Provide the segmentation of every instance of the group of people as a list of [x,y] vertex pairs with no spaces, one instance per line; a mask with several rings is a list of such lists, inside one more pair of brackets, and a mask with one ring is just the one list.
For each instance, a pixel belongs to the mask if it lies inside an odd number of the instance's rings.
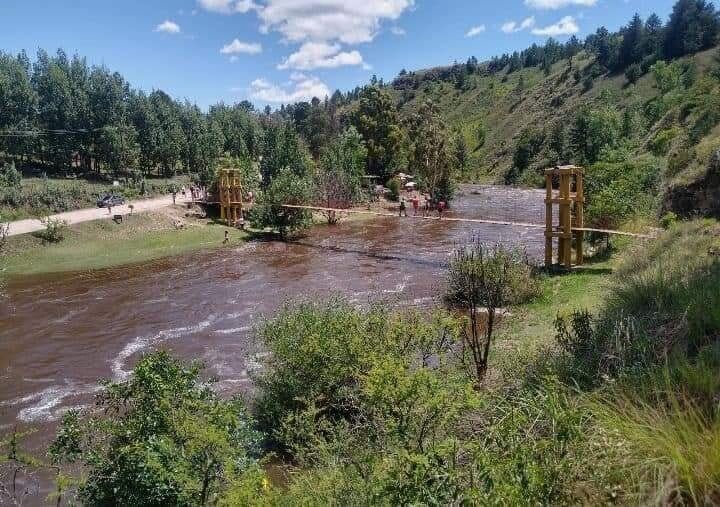
[[[426,194],[422,195],[423,201],[421,208],[420,196],[416,194],[410,199],[414,212],[414,216],[418,215],[421,210],[422,216],[425,217],[430,216],[432,211],[437,211],[439,219],[441,219],[442,215],[446,208],[446,202],[434,199],[430,195]],[[399,216],[408,216],[407,209],[407,203],[404,197],[400,198]]]

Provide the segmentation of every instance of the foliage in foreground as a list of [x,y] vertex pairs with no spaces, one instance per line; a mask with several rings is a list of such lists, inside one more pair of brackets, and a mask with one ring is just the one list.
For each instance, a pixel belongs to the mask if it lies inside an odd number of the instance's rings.
[[643,369],[664,363],[669,357],[695,357],[702,349],[716,344],[720,330],[720,272],[720,226],[714,221],[695,221],[676,225],[651,244],[627,255],[617,274],[608,300],[604,308],[596,318],[581,312],[568,319],[559,319],[558,327],[559,342],[568,354],[572,377],[584,383],[597,383],[605,376],[613,376],[634,369]]
[[606,498],[603,483],[602,470],[593,471],[585,436],[591,427],[587,411],[560,383],[543,379],[530,388],[500,392],[478,392],[474,378],[462,365],[462,330],[468,322],[443,312],[430,319],[411,313],[391,314],[377,307],[361,311],[341,301],[290,306],[260,329],[260,337],[271,352],[259,381],[258,417],[280,449],[299,467],[287,489],[271,493],[268,502],[281,505],[343,504],[348,505],[448,505],[468,503],[573,503],[591,494],[576,491],[576,482],[585,480],[594,498]]
[[675,225],[658,240],[627,255],[617,274],[605,308],[594,318],[586,312],[577,313],[570,319],[558,320],[559,345],[563,351],[557,370],[566,380],[586,389],[600,389],[592,395],[591,411],[605,430],[613,434],[626,450],[622,458],[611,463],[633,479],[626,487],[629,498],[665,504],[716,504],[720,498],[720,414],[717,401],[720,394],[720,294],[717,289],[720,284],[720,229],[716,221],[697,221]]
[[49,452],[53,461],[60,465],[75,464],[83,466],[84,474],[78,481],[78,498],[85,505],[203,505],[216,502],[231,482],[242,481],[246,473],[252,474],[256,464],[260,437],[240,400],[222,401],[200,377],[201,369],[198,364],[188,365],[170,357],[166,352],[155,352],[140,360],[128,381],[116,383],[105,382],[94,409],[86,413],[73,410],[65,415]]

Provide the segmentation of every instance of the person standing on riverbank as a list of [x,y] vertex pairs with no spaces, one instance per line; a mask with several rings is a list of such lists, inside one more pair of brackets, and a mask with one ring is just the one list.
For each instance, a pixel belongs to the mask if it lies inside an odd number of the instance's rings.
[[404,198],[401,198],[400,203],[399,210],[399,216],[402,217],[404,213],[405,218],[407,215],[406,202]]

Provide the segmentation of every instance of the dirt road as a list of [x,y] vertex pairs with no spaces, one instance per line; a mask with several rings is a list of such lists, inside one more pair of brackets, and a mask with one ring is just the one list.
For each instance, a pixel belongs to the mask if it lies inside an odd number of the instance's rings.
[[[151,199],[140,200],[129,202],[122,206],[116,206],[112,208],[112,215],[108,212],[107,208],[90,208],[78,210],[51,215],[52,218],[57,218],[65,221],[69,225],[89,221],[112,218],[112,216],[117,214],[126,215],[130,213],[129,204],[134,206],[133,213],[137,213],[145,211],[154,210],[172,205],[172,196],[169,195]],[[44,227],[39,219],[27,219],[10,222],[9,235],[11,236],[29,233],[44,229]],[[176,202],[181,203],[187,200],[178,194]]]

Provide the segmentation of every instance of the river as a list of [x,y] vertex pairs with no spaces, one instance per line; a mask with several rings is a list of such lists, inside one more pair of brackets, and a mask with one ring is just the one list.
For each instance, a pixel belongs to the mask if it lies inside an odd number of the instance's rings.
[[[48,432],[66,409],[90,404],[100,378],[124,379],[141,353],[163,346],[184,358],[201,358],[219,381],[218,388],[228,394],[251,390],[250,372],[256,364],[249,342],[251,330],[261,317],[270,315],[285,299],[340,294],[359,304],[383,298],[399,305],[432,306],[441,286],[448,258],[454,248],[476,234],[489,243],[502,242],[523,246],[532,258],[540,259],[543,242],[543,230],[493,225],[391,218],[377,218],[314,228],[305,238],[295,242],[249,242],[240,246],[190,254],[129,267],[11,279],[7,285],[8,298],[0,309],[0,435],[19,424],[37,426],[44,437],[32,438],[38,447],[49,440]],[[543,191],[463,185],[449,216],[542,223],[544,214]]]

